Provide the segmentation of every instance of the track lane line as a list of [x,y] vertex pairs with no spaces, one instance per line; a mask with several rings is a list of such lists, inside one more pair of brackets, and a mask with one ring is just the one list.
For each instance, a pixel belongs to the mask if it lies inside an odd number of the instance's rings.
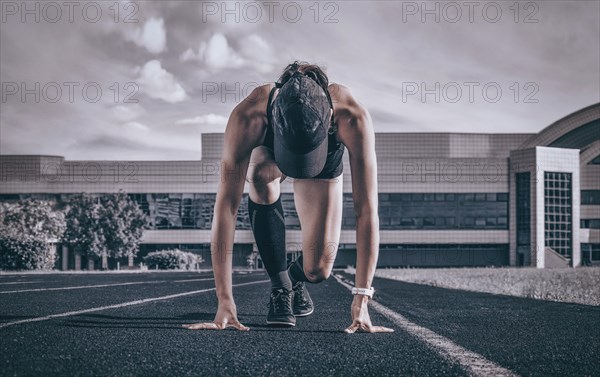
[[205,278],[201,279],[195,279],[177,280],[171,282],[188,282],[199,281],[203,281],[214,280],[214,278]]
[[66,287],[46,288],[28,289],[8,291],[0,291],[0,294],[18,293],[29,292],[51,291],[66,290],[82,289],[89,288],[98,288],[120,286],[134,285],[145,284],[168,283],[186,282],[197,281],[205,281],[214,280],[214,278],[206,278],[202,279],[197,279],[177,280],[173,281],[169,280],[149,281],[145,282],[134,282],[120,283],[108,284],[92,285],[80,286]]
[[[216,290],[216,287],[204,289],[157,297],[138,300],[106,306],[80,310],[32,318],[0,324],[0,329],[11,326],[28,323],[50,320],[56,318],[65,317],[94,312],[142,304],[150,302],[160,301],[208,292]],[[247,282],[233,285],[232,287],[237,287],[270,282],[270,280],[261,280],[259,281]]]
[[[448,361],[457,363],[471,376],[483,376],[487,377],[496,376],[518,376],[517,374],[487,359],[483,356],[467,349],[455,343],[451,340],[428,329],[412,322],[400,314],[373,300],[369,300],[369,306],[408,333],[416,337]],[[353,286],[351,282],[347,282],[341,275],[333,274],[334,278],[343,286],[352,291]]]
[[30,281],[28,282],[14,282],[0,283],[0,285],[11,285],[26,284],[43,283],[45,282],[43,281]]

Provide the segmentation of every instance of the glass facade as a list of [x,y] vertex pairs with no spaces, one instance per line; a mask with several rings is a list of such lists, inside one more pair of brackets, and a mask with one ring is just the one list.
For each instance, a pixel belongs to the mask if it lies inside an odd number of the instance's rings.
[[[508,193],[379,193],[380,230],[398,230],[423,229],[427,230],[458,229],[486,230],[495,229],[508,229]],[[151,222],[150,229],[198,229],[207,230],[211,229],[216,194],[208,193],[197,194],[179,193],[133,193],[128,195],[149,215]],[[281,193],[281,199],[285,216],[286,228],[292,230],[300,230],[300,224],[292,193]],[[345,193],[343,200],[343,213],[342,230],[352,230],[357,228],[352,193]],[[74,194],[22,194],[0,199],[16,200],[27,197],[61,202],[65,202]],[[236,229],[243,230],[251,230],[247,209],[247,194],[244,194],[239,208]],[[93,194],[99,196],[103,194]]]
[[[216,194],[193,194],[183,193],[153,194],[130,194],[131,198],[136,201],[149,216],[151,220],[151,229],[210,229],[212,224],[213,210],[216,198]],[[247,215],[247,196],[245,195],[238,211],[238,216],[237,229],[250,229],[249,219]]]
[[[379,194],[380,229],[385,230],[412,229],[508,229],[508,193],[417,193],[387,194]],[[131,194],[132,198],[137,201],[153,220],[153,229],[210,229],[216,194]],[[286,228],[292,230],[300,230],[300,222],[296,210],[292,193],[281,193],[281,199],[285,216]],[[355,230],[356,224],[352,194],[346,193],[343,200],[343,215],[342,230]],[[247,197],[245,193],[238,211],[238,221],[236,229],[251,230],[247,213]]]
[[545,227],[545,246],[551,248],[565,257],[571,257],[572,247],[572,190],[571,173],[553,172],[544,172],[544,201]]
[[[508,229],[508,208],[509,202],[507,193],[380,193],[379,198],[379,208],[380,230],[428,229],[432,230],[453,229],[468,229],[477,230]],[[343,229],[355,229],[355,217],[352,198],[351,194],[344,194],[344,200]]]
[[516,223],[517,257],[517,265],[521,266],[529,263],[530,256],[531,234],[531,178],[529,172],[516,173]]

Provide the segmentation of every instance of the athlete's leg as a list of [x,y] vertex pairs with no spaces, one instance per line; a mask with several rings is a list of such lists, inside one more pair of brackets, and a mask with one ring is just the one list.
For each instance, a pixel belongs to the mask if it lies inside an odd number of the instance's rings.
[[286,258],[285,227],[283,210],[280,199],[280,182],[286,178],[278,168],[273,159],[273,152],[269,149],[262,146],[254,149],[251,156],[247,177],[249,184],[249,190],[248,211],[253,232],[262,260],[271,279],[272,288],[285,288],[291,291],[291,283],[286,272],[287,267]]
[[294,326],[296,322],[292,306],[293,293],[292,286],[287,270],[284,214],[280,198],[280,183],[285,177],[274,162],[272,151],[262,146],[254,149],[252,153],[247,178],[249,186],[248,210],[255,240],[262,260],[271,280],[271,291],[267,324],[286,325]]
[[343,200],[342,175],[332,179],[306,179],[294,181],[294,199],[302,230],[302,244],[303,254],[302,258],[304,279],[299,273],[297,264],[295,274],[293,264],[290,269],[293,280],[303,280],[315,283],[320,282],[328,278],[331,272],[336,255],[340,237],[342,218]]

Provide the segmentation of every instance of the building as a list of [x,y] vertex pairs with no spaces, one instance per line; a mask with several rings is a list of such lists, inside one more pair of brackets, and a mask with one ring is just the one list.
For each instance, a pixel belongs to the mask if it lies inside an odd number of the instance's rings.
[[[376,133],[379,182],[380,248],[379,266],[526,266],[545,267],[600,262],[600,103],[582,109],[563,118],[534,134],[422,133]],[[220,156],[223,144],[223,134],[205,134],[202,138],[202,160],[195,161],[71,161],[59,156],[25,155],[0,155],[1,173],[0,201],[11,201],[31,197],[62,202],[75,192],[108,193],[124,190],[132,196],[152,218],[152,228],[144,233],[139,258],[151,251],[175,247],[201,254],[210,266],[210,226],[220,171]],[[350,168],[346,152],[344,164],[344,205],[343,224],[336,266],[354,265],[355,261],[355,222],[351,192]],[[234,252],[234,265],[244,265],[255,247],[247,214],[246,193],[239,210]],[[288,253],[297,253],[302,249],[300,225],[294,208],[291,184],[287,180],[281,185],[287,231]],[[60,253],[62,269],[80,269],[82,259],[65,248]]]

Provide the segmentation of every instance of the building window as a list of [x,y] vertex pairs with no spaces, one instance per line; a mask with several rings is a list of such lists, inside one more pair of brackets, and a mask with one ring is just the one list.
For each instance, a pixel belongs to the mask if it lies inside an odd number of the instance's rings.
[[[380,230],[423,229],[472,229],[477,230],[508,229],[508,223],[495,220],[500,217],[508,218],[508,201],[498,200],[498,197],[503,195],[508,198],[506,193],[387,193],[379,195],[379,206]],[[351,206],[351,194],[344,194],[344,209],[343,216],[345,220],[349,215],[350,207],[346,208],[347,197]],[[351,229],[348,222],[343,220],[343,229]],[[472,217],[473,221],[468,220],[465,222],[464,217]],[[475,218],[480,218],[476,225]]]
[[544,191],[549,193],[544,196],[545,219],[549,219],[545,223],[545,246],[551,248],[565,257],[571,257],[572,250],[571,221],[571,180],[572,178],[571,173],[555,172],[544,172]]
[[600,229],[600,219],[581,219],[581,226],[579,226],[583,229]]
[[600,204],[600,190],[581,190],[581,204],[584,205],[596,205]]
[[433,226],[435,225],[434,218],[430,217],[426,217],[424,218],[423,219],[423,226]]
[[[521,266],[530,263],[531,224],[530,220],[531,212],[531,197],[530,193],[531,187],[531,178],[529,172],[516,173],[516,224],[517,258],[517,265]],[[506,222],[506,217],[504,217],[504,222]],[[501,219],[499,218],[499,223]]]
[[583,265],[591,265],[592,263],[596,263],[600,262],[600,243],[581,243],[581,257]]

